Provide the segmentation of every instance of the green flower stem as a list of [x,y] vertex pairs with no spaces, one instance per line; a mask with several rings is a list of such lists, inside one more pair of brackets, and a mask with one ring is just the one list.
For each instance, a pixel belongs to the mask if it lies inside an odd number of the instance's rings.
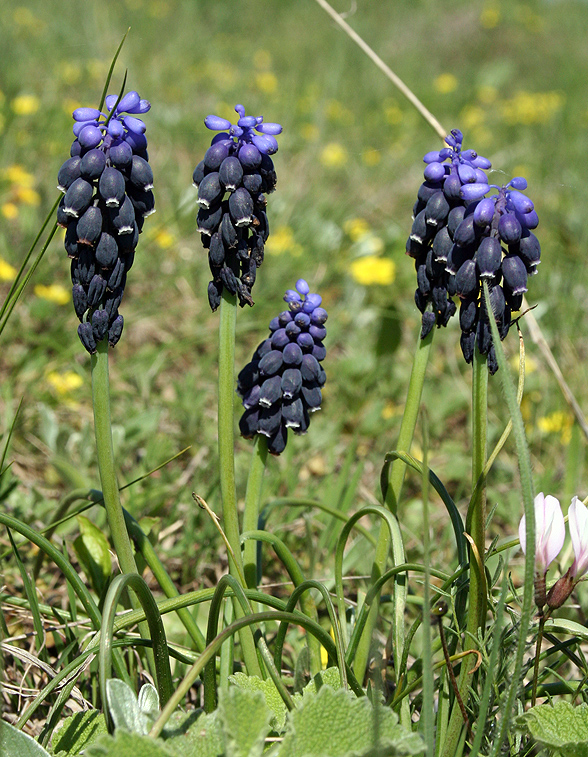
[[219,384],[218,407],[218,430],[220,481],[223,513],[223,527],[233,553],[228,555],[230,573],[238,579],[243,570],[240,545],[240,537],[234,467],[234,397],[235,393],[234,376],[235,334],[237,309],[236,298],[223,289],[220,311],[219,344]]
[[542,611],[540,611],[538,632],[536,644],[535,659],[533,672],[531,706],[534,707],[536,703],[539,670],[539,666],[542,642],[543,642],[544,630],[546,617]]
[[92,388],[97,455],[103,496],[111,536],[122,573],[138,573],[121,505],[114,462],[114,457],[112,441],[109,388],[108,343],[107,339],[103,339],[98,345],[97,352],[91,357]]
[[[262,487],[268,452],[266,437],[258,434],[255,438],[245,498],[243,525],[243,532],[254,531],[258,528],[259,507],[261,499]],[[253,540],[247,540],[244,544],[243,558],[244,564],[244,572],[247,588],[257,588],[257,542]]]
[[[97,345],[97,352],[91,356],[92,388],[95,431],[97,454],[103,499],[112,540],[122,574],[138,573],[120,499],[115,467],[112,441],[109,385],[108,340],[104,339]],[[155,662],[152,648],[146,650],[147,663],[151,671],[155,671]],[[143,621],[139,625],[139,631],[144,638],[150,638],[148,623]],[[130,598],[131,606],[136,610],[139,605],[136,596],[131,593]]]
[[[481,354],[476,345],[473,361],[472,388],[472,488],[475,493],[470,502],[466,520],[466,532],[470,534],[473,544],[470,549],[470,579],[468,609],[464,652],[476,648],[475,640],[478,636],[478,629],[483,627],[487,608],[486,587],[484,568],[485,546],[486,500],[485,469],[487,453],[487,402],[488,374],[486,357]],[[450,717],[443,755],[447,757],[454,754],[455,745],[463,729],[463,717],[458,707],[454,705]],[[464,660],[461,667],[458,688],[461,698],[467,703],[468,685],[472,682],[470,673],[475,663],[474,655],[468,655]]]
[[[412,368],[407,397],[397,445],[397,450],[409,452],[415,431],[429,356],[435,330],[434,328],[423,341],[419,337]],[[404,608],[406,596],[406,578],[400,575],[394,586],[394,618],[393,643],[395,668],[398,675],[402,674],[399,665],[402,659],[404,644]],[[371,640],[379,609],[379,603],[376,599],[371,608],[365,630],[359,643],[354,665],[354,671],[359,681],[363,679],[368,663]],[[386,506],[396,515],[407,465],[400,459],[395,459],[389,469],[388,483],[384,497]],[[372,583],[378,580],[385,571],[390,544],[390,533],[386,524],[381,524],[372,571]],[[398,565],[405,562],[403,547],[401,543],[395,546],[394,564]],[[406,698],[402,705],[401,719],[404,725],[410,726],[410,714]]]
[[[224,531],[232,551],[228,552],[229,572],[241,583],[243,574],[243,563],[241,555],[240,534],[234,468],[234,398],[235,392],[234,375],[235,335],[237,308],[236,297],[223,289],[220,310],[219,345],[218,437],[219,451],[220,486],[222,502]],[[251,628],[245,624],[240,634],[240,638],[245,664],[249,674],[263,677],[257,655]],[[244,614],[239,602],[234,602],[236,620]]]
[[[476,637],[478,628],[483,628],[487,605],[484,567],[486,514],[486,489],[484,476],[487,454],[487,413],[488,373],[486,356],[481,355],[476,346],[473,361],[472,399],[472,490],[476,490],[477,496],[471,500],[466,520],[466,529],[473,539],[478,555],[478,559],[470,559],[470,581],[468,622],[467,627],[469,632]],[[481,488],[477,486],[480,479],[484,482]]]

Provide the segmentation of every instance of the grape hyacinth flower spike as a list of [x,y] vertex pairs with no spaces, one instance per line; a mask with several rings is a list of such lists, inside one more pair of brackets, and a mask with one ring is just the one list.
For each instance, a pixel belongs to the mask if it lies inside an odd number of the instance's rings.
[[136,117],[149,111],[151,103],[140,98],[137,92],[131,90],[118,101],[117,95],[110,95],[105,98],[106,113],[86,106],[73,111],[75,139],[70,150],[71,157],[63,163],[58,174],[58,187],[64,194],[57,211],[57,223],[66,229],[65,248],[71,262],[73,305],[80,322],[78,334],[86,350],[91,354],[96,352],[98,343],[107,338],[111,346],[115,346],[122,334],[123,318],[118,311],[124,292],[127,274],[133,264],[135,251],[145,218],[154,212],[153,175],[148,160],[144,121]]
[[321,389],[327,378],[321,363],[327,354],[323,343],[326,333],[327,312],[321,307],[321,297],[317,294],[310,293],[308,283],[301,279],[296,282],[295,289],[286,291],[284,299],[290,307],[269,322],[270,336],[258,346],[251,360],[239,374],[237,391],[242,398],[245,411],[240,421],[241,434],[247,439],[259,434],[266,436],[269,452],[278,456],[286,446],[288,428],[298,435],[306,433],[310,420],[309,414],[320,409],[322,400]]
[[242,104],[234,108],[239,117],[236,124],[218,116],[210,115],[205,118],[205,126],[212,131],[217,131],[203,159],[193,172],[193,181],[198,190],[198,207],[197,224],[203,245],[207,250],[212,279],[208,288],[209,305],[214,312],[219,306],[223,289],[238,297],[240,306],[253,305],[251,291],[255,281],[257,269],[261,266],[264,256],[264,246],[270,232],[266,211],[267,195],[276,188],[276,175],[271,157],[279,148],[275,137],[282,132],[281,124],[264,122],[263,117],[246,116]]
[[[472,363],[475,347],[487,358],[488,371],[492,374],[498,369],[486,305],[483,296],[483,280],[488,282],[491,303],[501,339],[505,338],[512,323],[512,312],[520,309],[523,295],[527,290],[527,277],[536,273],[540,258],[540,243],[532,231],[539,223],[532,201],[521,192],[527,188],[526,179],[517,176],[504,186],[490,185],[484,171],[491,167],[490,162],[472,150],[462,150],[463,134],[455,129],[446,139],[447,148],[425,154],[424,181],[420,188],[413,211],[414,217],[411,233],[407,242],[407,254],[414,258],[417,275],[416,305],[422,314],[422,339],[436,326],[445,325],[457,309],[451,298],[456,295],[460,298],[459,318],[461,333],[460,345],[466,362]],[[498,190],[496,195],[485,197],[491,188]]]
[[417,288],[415,294],[415,302],[422,315],[421,338],[425,338],[434,326],[445,326],[456,311],[456,307],[450,296],[454,295],[447,266],[453,244],[450,233],[464,219],[466,204],[461,194],[462,187],[469,183],[488,185],[484,171],[492,166],[490,161],[471,150],[462,150],[463,136],[460,130],[454,129],[446,138],[447,148],[427,153],[423,159],[426,164],[424,177],[413,208],[413,224],[406,246],[406,253],[414,259],[417,276]]
[[[471,362],[475,345],[487,358],[489,373],[495,373],[498,368],[482,286],[484,279],[488,284],[491,305],[501,340],[505,338],[512,323],[512,312],[520,310],[529,275],[536,274],[541,252],[539,241],[532,231],[538,224],[538,217],[532,202],[522,191],[528,187],[524,177],[515,177],[505,185],[465,184],[460,191],[467,205],[463,219],[458,226],[449,231],[453,244],[445,267],[450,275],[450,288],[461,300],[460,310],[461,344],[463,355],[467,362]],[[489,189],[495,189],[497,194],[485,197]]]

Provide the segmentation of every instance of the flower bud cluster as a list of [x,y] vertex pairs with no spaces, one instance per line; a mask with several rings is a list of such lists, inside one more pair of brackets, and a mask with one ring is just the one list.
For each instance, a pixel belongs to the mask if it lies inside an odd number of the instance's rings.
[[245,411],[239,423],[241,434],[246,438],[251,438],[257,433],[267,437],[268,450],[277,456],[286,448],[288,428],[298,435],[306,433],[310,420],[310,414],[320,409],[322,398],[321,389],[327,378],[321,363],[327,354],[323,343],[326,333],[327,312],[321,307],[321,297],[317,294],[310,293],[308,283],[301,278],[295,285],[295,290],[288,290],[283,298],[290,306],[269,323],[270,336],[257,347],[252,359],[239,374],[237,391],[242,398]]
[[457,310],[451,298],[452,292],[450,274],[446,268],[447,259],[454,244],[449,233],[463,217],[465,203],[461,195],[462,186],[470,182],[488,182],[484,170],[490,168],[490,162],[472,150],[462,150],[463,134],[455,128],[446,138],[447,148],[427,153],[423,159],[427,165],[424,172],[425,180],[419,189],[413,212],[414,220],[406,248],[407,254],[414,258],[418,285],[415,295],[415,302],[422,315],[422,325],[421,338],[425,338],[434,326],[445,326]]
[[64,193],[57,210],[57,223],[66,229],[64,246],[71,261],[72,290],[74,309],[80,321],[78,333],[84,347],[91,354],[96,352],[98,343],[107,337],[111,346],[115,346],[122,334],[123,318],[118,311],[123,296],[127,274],[133,264],[135,250],[145,217],[154,212],[153,175],[148,160],[145,123],[134,115],[146,113],[151,107],[149,102],[140,98],[137,92],[131,91],[119,100],[114,94],[105,98],[106,114],[94,108],[78,108],[73,112],[75,138],[70,151],[71,157],[63,163],[58,174],[58,188]]
[[[588,510],[578,497],[573,498],[568,511],[568,519],[573,550],[575,557],[572,565],[564,575],[546,593],[546,574],[549,566],[561,551],[565,540],[565,522],[559,501],[553,496],[540,493],[535,497],[534,505],[535,523],[535,603],[541,612],[546,604],[550,610],[560,608],[568,598],[579,579],[588,571]],[[519,537],[522,550],[526,553],[526,520],[524,515],[519,524]]]
[[266,195],[275,190],[276,176],[271,155],[278,150],[276,137],[283,129],[278,123],[263,123],[263,117],[246,116],[243,105],[236,105],[235,110],[239,116],[237,124],[232,124],[226,119],[212,115],[206,117],[205,126],[217,132],[203,159],[194,170],[193,181],[198,190],[198,206],[197,223],[203,245],[207,249],[212,279],[208,288],[209,305],[213,311],[219,306],[223,289],[238,297],[240,305],[253,305],[251,291],[255,281],[257,268],[261,266],[264,256],[264,246],[270,232],[266,211]]
[[[460,310],[461,346],[466,362],[471,362],[476,343],[481,354],[487,355],[489,373],[495,373],[498,368],[482,286],[484,279],[488,284],[491,305],[501,339],[505,339],[511,324],[511,313],[521,309],[523,295],[527,290],[527,278],[536,272],[540,259],[540,243],[532,231],[539,223],[532,201],[520,191],[526,189],[527,183],[523,177],[516,177],[504,186],[477,184],[472,183],[463,187],[460,193],[468,203],[462,220],[450,236],[454,244],[448,256],[446,269],[452,278],[451,287],[461,300]],[[492,187],[498,193],[490,197],[483,197]]]
[[[512,322],[512,311],[520,309],[523,295],[527,288],[527,277],[535,272],[540,259],[540,245],[532,231],[539,223],[532,201],[521,192],[528,186],[525,179],[517,176],[504,186],[490,185],[484,172],[491,167],[490,162],[473,151],[461,149],[462,133],[455,129],[446,139],[448,147],[425,155],[425,180],[421,186],[414,210],[414,220],[406,252],[415,259],[418,286],[414,299],[422,315],[422,339],[435,326],[445,325],[457,309],[450,297],[457,295],[460,300],[461,349],[467,363],[472,361],[476,346],[486,356],[490,373],[495,373],[498,368],[482,286],[484,279],[488,283],[492,308],[501,338],[505,338]],[[496,195],[485,197],[491,188],[498,190]]]

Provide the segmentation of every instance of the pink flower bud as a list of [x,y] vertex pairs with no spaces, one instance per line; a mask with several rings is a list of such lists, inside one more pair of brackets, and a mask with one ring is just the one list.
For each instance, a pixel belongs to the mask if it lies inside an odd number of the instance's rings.
[[[537,573],[545,573],[548,567],[562,549],[565,537],[565,524],[559,501],[551,495],[546,496],[541,492],[535,497],[534,504],[536,537],[535,560]],[[522,550],[526,553],[526,535],[525,516],[522,517],[519,527],[519,537]],[[588,548],[585,547],[586,567],[588,567]],[[587,528],[585,543],[588,538],[588,530]],[[586,517],[588,521],[588,513]]]
[[585,505],[575,496],[572,501],[568,511],[570,532],[575,558],[574,562],[570,570],[572,577],[576,579],[580,578],[588,569],[588,511]]

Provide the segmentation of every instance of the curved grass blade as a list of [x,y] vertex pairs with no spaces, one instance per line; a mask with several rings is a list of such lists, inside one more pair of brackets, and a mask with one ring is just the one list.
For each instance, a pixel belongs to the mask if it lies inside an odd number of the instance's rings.
[[116,51],[111,63],[102,93],[99,105],[97,110],[102,110],[110,83],[112,78],[113,72],[120,53],[128,35],[130,31],[131,27],[128,28],[121,41]]
[[[213,659],[224,642],[246,627],[266,622],[275,622],[286,621],[293,624],[302,626],[307,631],[314,634],[334,660],[337,656],[337,650],[334,642],[329,633],[319,625],[301,613],[290,613],[278,610],[261,612],[235,620],[231,625],[226,627],[207,647],[198,660],[190,670],[175,691],[150,731],[150,737],[155,738],[159,735],[172,714],[207,664]],[[246,596],[251,596],[262,593],[246,591]],[[360,687],[356,693],[360,695],[364,695]],[[354,678],[350,677],[350,683],[352,687]],[[348,670],[348,676],[353,674]]]
[[137,573],[116,576],[110,586],[105,599],[103,613],[103,629],[100,637],[99,660],[99,675],[101,696],[107,720],[110,724],[110,717],[107,706],[106,683],[111,674],[112,656],[112,645],[116,608],[121,596],[127,587],[133,590],[141,604],[147,620],[152,641],[155,664],[156,680],[160,701],[165,705],[171,697],[173,688],[166,637],[162,619],[155,600],[144,579]]
[[[299,597],[303,597],[305,592],[313,588],[317,589],[321,594],[326,605],[335,639],[335,644],[337,651],[337,664],[339,668],[341,684],[342,688],[347,688],[348,681],[345,657],[345,651],[339,623],[338,623],[334,607],[328,591],[325,586],[316,580],[311,579],[305,581],[296,587],[289,599],[286,608],[286,612],[290,612],[294,609]],[[277,668],[281,670],[282,664],[282,654],[287,628],[287,623],[281,623],[275,642],[274,659]]]

